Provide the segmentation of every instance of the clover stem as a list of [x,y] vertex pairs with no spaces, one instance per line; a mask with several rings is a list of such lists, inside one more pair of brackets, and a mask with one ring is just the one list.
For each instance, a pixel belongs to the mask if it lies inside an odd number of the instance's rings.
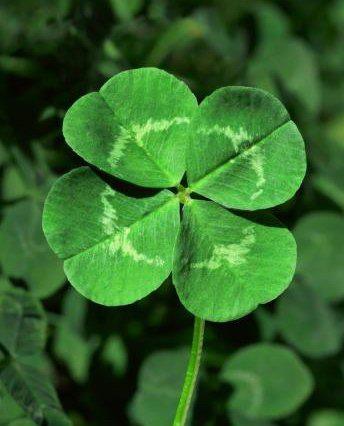
[[195,316],[194,321],[193,339],[186,373],[182,391],[173,424],[173,426],[184,426],[186,423],[188,413],[195,388],[200,365],[202,352],[205,321]]

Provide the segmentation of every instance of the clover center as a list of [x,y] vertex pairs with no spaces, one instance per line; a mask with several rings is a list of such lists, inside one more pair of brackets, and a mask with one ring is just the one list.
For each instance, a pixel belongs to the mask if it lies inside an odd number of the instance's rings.
[[177,189],[178,189],[178,191],[177,196],[180,202],[180,203],[185,204],[189,203],[191,200],[190,195],[191,191],[189,188],[185,188],[183,185],[179,185]]

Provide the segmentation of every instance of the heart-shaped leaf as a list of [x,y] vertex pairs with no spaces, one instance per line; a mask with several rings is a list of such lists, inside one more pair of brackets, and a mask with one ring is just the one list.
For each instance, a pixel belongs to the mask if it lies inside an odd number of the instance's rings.
[[295,124],[291,121],[288,113],[282,104],[270,94],[258,89],[239,87],[228,87],[217,90],[203,101],[193,119],[190,131],[191,139],[187,157],[187,171],[188,181],[192,190],[227,207],[248,210],[268,208],[282,203],[291,198],[299,187],[305,175],[305,154],[303,140]]
[[[99,339],[95,335],[87,339],[84,334],[84,324],[87,306],[87,300],[71,289],[65,296],[62,303],[62,314],[60,319],[57,324],[57,328],[55,333],[53,346],[56,356],[65,363],[74,381],[78,383],[85,383],[88,377],[89,370],[92,357],[99,344]],[[69,350],[73,346],[73,351]]]
[[290,350],[280,345],[272,344],[256,344],[240,350],[229,358],[222,369],[222,377],[224,381],[229,382],[235,387],[235,393],[230,397],[228,408],[232,410],[237,410],[243,412],[249,417],[263,419],[275,419],[284,417],[289,415],[305,402],[313,390],[313,380],[310,372],[297,355]]
[[296,281],[278,301],[277,310],[277,318],[280,330],[285,340],[296,347],[302,353],[311,357],[319,358],[329,356],[338,352],[341,346],[343,335],[341,327],[336,318],[334,313],[319,294],[311,287]]
[[322,297],[329,301],[336,301],[343,300],[344,296],[344,288],[343,284],[344,268],[343,256],[342,252],[344,244],[344,219],[342,215],[332,212],[314,212],[300,219],[295,228],[294,232],[298,247],[298,259],[297,271],[309,285],[313,287]]
[[135,184],[147,187],[171,187],[179,183],[185,171],[185,152],[188,140],[188,130],[190,121],[197,107],[197,101],[187,86],[179,80],[163,71],[153,68],[141,68],[120,73],[108,81],[99,91],[88,94],[79,99],[68,111],[64,119],[63,132],[67,143],[83,158],[106,172]]
[[333,409],[323,409],[312,413],[307,423],[307,426],[342,426],[344,423],[344,411],[341,411]]
[[8,207],[4,211],[4,216],[0,226],[0,262],[4,272],[8,276],[15,278],[21,278],[26,280],[33,294],[38,297],[43,298],[48,297],[58,289],[65,281],[61,262],[51,251],[42,232],[42,206],[38,203],[31,200],[24,200]]
[[241,317],[256,308],[258,304],[270,301],[279,295],[288,285],[293,275],[296,261],[296,247],[292,234],[273,217],[267,214],[239,216],[226,210],[217,204],[207,201],[193,200],[184,207],[182,224],[177,245],[173,273],[174,282],[180,299],[184,306],[196,316],[213,321],[227,321]]
[[131,198],[113,190],[87,167],[77,169],[65,175],[56,182],[46,201],[43,218],[43,227],[50,245],[59,256],[65,260],[64,267],[67,277],[77,290],[86,297],[96,302],[106,305],[117,305],[128,304],[140,299],[159,287],[171,272],[173,252],[179,226],[179,200],[167,189],[152,197],[139,199]]
[[170,351],[164,351],[156,352],[146,359],[141,368],[138,385],[138,389],[131,404],[130,409],[131,416],[135,422],[143,426],[170,426],[173,422],[174,415],[178,404],[179,397],[183,384],[183,380],[188,358],[188,352],[184,349]]

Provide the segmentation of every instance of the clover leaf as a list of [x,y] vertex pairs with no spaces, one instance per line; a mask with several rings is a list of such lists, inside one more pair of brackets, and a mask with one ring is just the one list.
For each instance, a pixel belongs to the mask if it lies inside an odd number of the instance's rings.
[[[101,304],[113,306],[135,302],[159,287],[172,271],[173,279],[179,297],[188,310],[201,318],[216,321],[225,321],[240,317],[278,296],[290,283],[295,269],[296,249],[293,237],[278,220],[265,213],[230,212],[224,207],[246,210],[264,209],[282,203],[292,197],[300,185],[305,173],[305,153],[302,137],[283,106],[277,99],[261,90],[242,87],[228,87],[216,91],[198,106],[194,96],[184,83],[163,71],[151,67],[122,72],[111,79],[99,90],[82,97],[68,111],[64,120],[63,130],[66,141],[84,159],[107,173],[134,184],[154,188],[167,188],[150,197],[138,198],[129,197],[108,185],[90,167],[81,167],[66,174],[55,183],[46,201],[43,217],[43,227],[49,243],[57,255],[63,259],[66,275],[75,288],[86,297]],[[188,189],[180,185],[186,170]],[[180,225],[179,204],[184,205]],[[200,195],[211,200],[200,200]]]
[[297,348],[304,355],[315,358],[321,358],[336,354],[340,350],[343,338],[342,328],[333,310],[315,289],[305,283],[299,282],[295,282],[285,293],[279,300],[277,306],[277,321],[281,334],[285,341]]
[[248,418],[273,420],[285,417],[292,413],[308,399],[314,388],[314,381],[310,370],[295,353],[286,347],[277,344],[259,343],[241,349],[232,355],[225,363],[221,374],[223,381],[228,382],[234,386],[235,390],[228,402],[228,410],[243,412]]
[[176,407],[178,403],[180,389],[183,383],[183,378],[188,358],[188,352],[186,348],[178,348],[180,349],[158,351],[150,355],[144,362],[140,370],[138,380],[137,390],[131,402],[129,412],[132,419],[135,423],[144,426],[168,426],[172,424]]

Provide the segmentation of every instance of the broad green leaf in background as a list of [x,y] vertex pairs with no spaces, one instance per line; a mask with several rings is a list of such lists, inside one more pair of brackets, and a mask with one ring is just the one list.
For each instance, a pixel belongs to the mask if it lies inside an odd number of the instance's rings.
[[[29,419],[27,417],[24,411],[6,391],[5,388],[0,390],[2,394],[0,398],[0,426],[34,426],[37,424]],[[1,383],[0,385],[2,388],[3,386]]]
[[71,0],[57,0],[53,2],[48,2],[44,0],[2,0],[0,6],[0,50],[10,53],[22,48],[34,51],[36,53],[42,53],[54,51],[58,42],[66,33],[66,28],[63,21],[71,6]]
[[126,348],[123,341],[119,335],[111,335],[106,341],[102,353],[102,360],[107,364],[111,366],[113,371],[115,375],[121,376],[125,373],[127,366],[128,360],[128,356]]
[[316,171],[313,177],[313,181],[316,188],[335,202],[344,210],[344,183],[343,174],[344,152],[344,112],[336,116],[324,126],[325,131],[324,134],[325,142],[321,137],[321,141],[318,141],[313,153],[313,159],[316,167]]
[[8,160],[8,155],[7,151],[4,146],[1,140],[0,141],[0,166],[3,166]]
[[87,167],[76,169],[60,178],[54,186],[46,201],[43,218],[43,227],[49,243],[58,256],[65,260],[64,267],[67,277],[76,289],[87,298],[105,305],[117,305],[128,304],[140,299],[159,287],[171,272],[173,251],[179,226],[179,203],[177,198],[167,189],[152,197],[139,199],[128,197],[112,189]]
[[298,356],[288,348],[275,344],[258,343],[242,349],[232,355],[224,365],[221,375],[223,380],[232,384],[235,389],[229,400],[228,409],[240,411],[250,418],[265,419],[277,419],[285,417],[297,410],[309,397],[313,389],[313,379],[311,373]]
[[291,121],[288,113],[282,104],[270,94],[258,89],[239,87],[228,87],[217,90],[202,102],[191,124],[191,139],[187,157],[187,175],[190,189],[227,207],[248,210],[267,208],[280,204],[291,198],[299,187],[305,174],[305,154],[303,140],[295,124]]
[[303,354],[311,357],[318,358],[329,356],[338,352],[341,346],[343,335],[342,328],[330,306],[328,306],[321,296],[310,286],[296,281],[277,302],[277,319],[280,331],[285,340]]
[[45,418],[49,423],[48,416],[54,413],[66,422],[60,424],[68,424],[63,413],[55,391],[46,372],[42,352],[45,343],[46,333],[46,321],[43,309],[37,300],[30,294],[20,289],[4,290],[0,294],[0,347],[3,358],[0,367],[0,381],[8,393],[27,415],[38,424],[42,423]]
[[99,344],[99,336],[93,336],[87,339],[85,335],[84,325],[87,306],[87,300],[71,289],[64,297],[62,304],[62,312],[60,320],[56,324],[57,328],[55,334],[53,348],[57,357],[65,363],[74,381],[78,383],[85,383],[88,378],[89,370],[92,357]]
[[313,212],[301,218],[295,227],[294,234],[297,242],[298,250],[298,260],[297,271],[307,283],[315,289],[322,297],[331,302],[339,301],[344,299],[344,287],[343,283],[344,269],[343,255],[344,237],[344,217],[338,213],[332,212]]
[[42,231],[42,211],[40,206],[37,202],[29,200],[25,200],[5,208],[3,219],[0,225],[0,263],[4,273],[9,277],[25,279],[33,294],[40,298],[44,298],[54,293],[65,281],[61,262],[51,251],[46,241]]
[[9,290],[12,288],[12,285],[9,279],[1,275],[0,276],[0,291]]
[[186,367],[188,359],[188,351],[184,349],[178,349],[176,350],[162,351],[154,353],[145,360],[141,368],[136,392],[130,406],[130,414],[133,420],[141,426],[170,426],[172,423],[182,387]]
[[307,423],[307,426],[343,426],[344,422],[344,411],[339,411],[332,409],[323,409],[313,413],[310,417]]
[[270,422],[265,420],[255,419],[250,418],[246,416],[246,415],[236,411],[232,411],[229,416],[231,421],[230,425],[233,426],[273,426],[273,423]]
[[122,22],[126,23],[132,20],[134,16],[134,15],[138,13],[142,7],[144,3],[143,0],[128,0],[124,1],[120,0],[109,0],[110,5],[112,8],[114,13]]
[[177,20],[169,25],[165,31],[161,34],[149,55],[146,63],[150,65],[155,65],[157,66],[162,64],[168,55],[176,51],[180,51],[184,49],[191,48],[194,43],[203,37],[204,33],[202,25],[192,17],[187,17]]
[[248,83],[265,90],[269,90],[277,96],[282,92],[279,89],[280,85],[294,97],[302,107],[313,114],[318,113],[321,103],[321,98],[319,74],[315,56],[306,43],[298,39],[286,36],[278,40],[262,45],[251,62],[248,71]]
[[184,208],[182,225],[177,245],[173,271],[173,280],[180,299],[187,309],[197,316],[214,321],[227,321],[242,317],[256,308],[258,304],[269,302],[283,292],[289,284],[294,272],[296,260],[296,248],[292,234],[275,218],[267,214],[241,216],[230,212],[212,202],[196,200],[192,200]]
[[267,3],[269,2],[259,3],[253,2],[248,6],[253,11],[257,21],[257,27],[260,38],[259,36],[260,43],[264,45],[268,43],[275,43],[277,40],[282,39],[289,35],[290,31],[290,23],[287,16],[279,6],[275,3]]
[[270,341],[274,340],[274,339],[277,334],[278,330],[278,326],[276,320],[275,315],[267,309],[262,306],[259,306],[254,313],[255,318],[258,324],[260,333],[260,340],[265,341]]
[[257,37],[258,43],[253,54],[248,63],[246,83],[271,92],[281,98],[285,97],[284,90],[300,105],[304,115],[310,114],[314,115],[318,113],[321,106],[321,84],[318,60],[310,45],[302,39],[297,37],[292,33],[287,14],[276,4],[267,2],[261,3],[254,2],[250,5],[257,20]]
[[89,162],[110,174],[138,185],[152,187],[171,187],[179,183],[185,171],[185,150],[188,140],[188,130],[190,121],[197,107],[197,102],[193,94],[185,84],[166,72],[153,68],[141,68],[120,73],[104,84],[100,91],[87,94],[74,103],[65,116],[63,127],[64,137],[73,150]]
[[43,309],[39,303],[29,294],[19,289],[1,289],[0,296],[0,345],[5,348],[12,357],[25,356],[31,355],[41,351],[44,347],[46,336],[46,321]]
[[2,184],[2,196],[3,200],[8,201],[13,201],[28,195],[28,189],[17,167],[11,165],[6,168],[4,172]]

